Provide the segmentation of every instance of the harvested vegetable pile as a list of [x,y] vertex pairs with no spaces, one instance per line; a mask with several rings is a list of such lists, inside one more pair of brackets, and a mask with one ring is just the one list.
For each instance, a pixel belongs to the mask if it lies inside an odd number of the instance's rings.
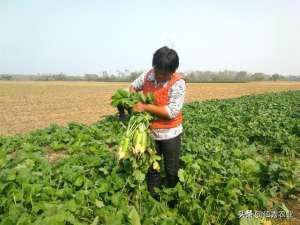
[[[150,132],[149,128],[150,122],[154,117],[150,113],[146,112],[140,113],[135,113],[131,116],[125,132],[121,140],[118,151],[118,160],[129,159],[132,163],[133,167],[136,169],[141,168],[142,164],[144,168],[152,166],[155,170],[159,171],[160,167],[158,161],[161,158],[155,154],[155,145],[153,140],[150,136]],[[153,103],[154,99],[153,95],[149,93],[146,97],[141,93],[131,93],[127,91],[120,89],[112,97],[112,105],[116,107],[120,105],[127,108],[132,108],[135,103],[141,102],[147,104]]]
[[[239,218],[240,212],[248,210],[287,210],[284,205],[273,203],[272,198],[280,195],[289,198],[295,198],[300,191],[300,91],[249,96],[228,100],[215,100],[191,103],[184,106],[184,130],[182,147],[181,166],[179,173],[179,181],[175,188],[170,189],[165,187],[158,190],[161,198],[159,202],[153,199],[148,192],[144,176],[149,166],[141,164],[136,166],[131,158],[144,157],[134,155],[135,141],[131,147],[132,154],[118,161],[119,145],[129,127],[133,130],[135,126],[124,126],[114,115],[90,126],[71,122],[66,128],[55,125],[26,134],[9,137],[0,136],[0,225],[51,224],[89,224],[168,225],[179,224],[183,225],[196,224],[247,224],[247,220]],[[49,161],[47,156],[54,151],[64,153],[60,159]],[[167,203],[174,200],[178,202],[172,209]],[[263,221],[258,219],[251,224],[259,224]],[[131,139],[135,132],[128,133]],[[164,167],[160,167],[163,175]],[[298,219],[294,224],[300,224]]]

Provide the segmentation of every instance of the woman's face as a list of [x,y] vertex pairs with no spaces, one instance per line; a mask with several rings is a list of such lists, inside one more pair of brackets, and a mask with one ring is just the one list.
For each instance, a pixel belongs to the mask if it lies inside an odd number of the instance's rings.
[[158,82],[162,81],[166,81],[170,80],[172,73],[166,73],[158,69],[155,69],[154,67],[155,78]]

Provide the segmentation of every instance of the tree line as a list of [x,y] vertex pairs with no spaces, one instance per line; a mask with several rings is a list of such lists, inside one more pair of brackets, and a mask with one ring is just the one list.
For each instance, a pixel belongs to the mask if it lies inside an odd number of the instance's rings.
[[[239,82],[262,81],[300,81],[300,75],[292,75],[284,76],[280,74],[272,74],[272,75],[259,72],[257,73],[249,73],[246,71],[236,71],[224,70],[219,72],[211,71],[194,71],[182,73],[185,78],[187,82]],[[138,71],[130,72],[127,70],[123,71],[118,71],[114,74],[109,74],[106,70],[98,74],[85,74],[81,76],[68,75],[63,73],[55,74],[36,74],[32,75],[14,74],[0,74],[0,80],[22,80],[45,81],[88,81],[111,82],[131,82],[143,73],[143,71]]]

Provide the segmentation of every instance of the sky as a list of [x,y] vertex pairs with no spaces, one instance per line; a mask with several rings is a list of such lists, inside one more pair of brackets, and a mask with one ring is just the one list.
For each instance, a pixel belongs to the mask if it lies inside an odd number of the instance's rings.
[[249,1],[229,0],[154,0],[150,1],[134,0],[97,0],[0,0],[0,74],[7,73],[20,74],[53,73],[63,73],[77,75],[88,73],[99,73],[105,70],[109,72],[126,69],[131,71],[151,69],[153,52],[164,45],[177,50],[180,60],[179,72],[187,72],[193,70],[209,70],[214,71],[227,70],[255,72],[261,72],[269,74],[278,73],[285,75],[300,75],[300,0],[253,0]]

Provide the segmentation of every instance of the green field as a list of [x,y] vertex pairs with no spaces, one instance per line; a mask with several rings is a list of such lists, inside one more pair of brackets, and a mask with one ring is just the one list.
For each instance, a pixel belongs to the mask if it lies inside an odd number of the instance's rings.
[[[89,126],[77,123],[70,123],[65,128],[54,124],[47,128],[34,131],[27,134],[8,137],[0,136],[0,225],[50,224],[126,224],[130,225],[147,224],[158,224],[162,225],[173,224],[250,224],[249,220],[239,219],[240,212],[248,210],[265,210],[288,211],[284,204],[275,202],[275,198],[296,198],[300,190],[300,91],[285,92],[243,97],[226,100],[213,100],[189,103],[184,106],[184,130],[182,147],[181,166],[179,173],[179,182],[174,189],[163,187],[158,190],[162,198],[159,202],[150,197],[146,186],[144,169],[138,170],[133,168],[129,161],[117,162],[116,157],[117,146],[125,129],[114,115]],[[177,203],[172,207],[168,206],[170,202]],[[260,224],[259,220],[252,223]]]

